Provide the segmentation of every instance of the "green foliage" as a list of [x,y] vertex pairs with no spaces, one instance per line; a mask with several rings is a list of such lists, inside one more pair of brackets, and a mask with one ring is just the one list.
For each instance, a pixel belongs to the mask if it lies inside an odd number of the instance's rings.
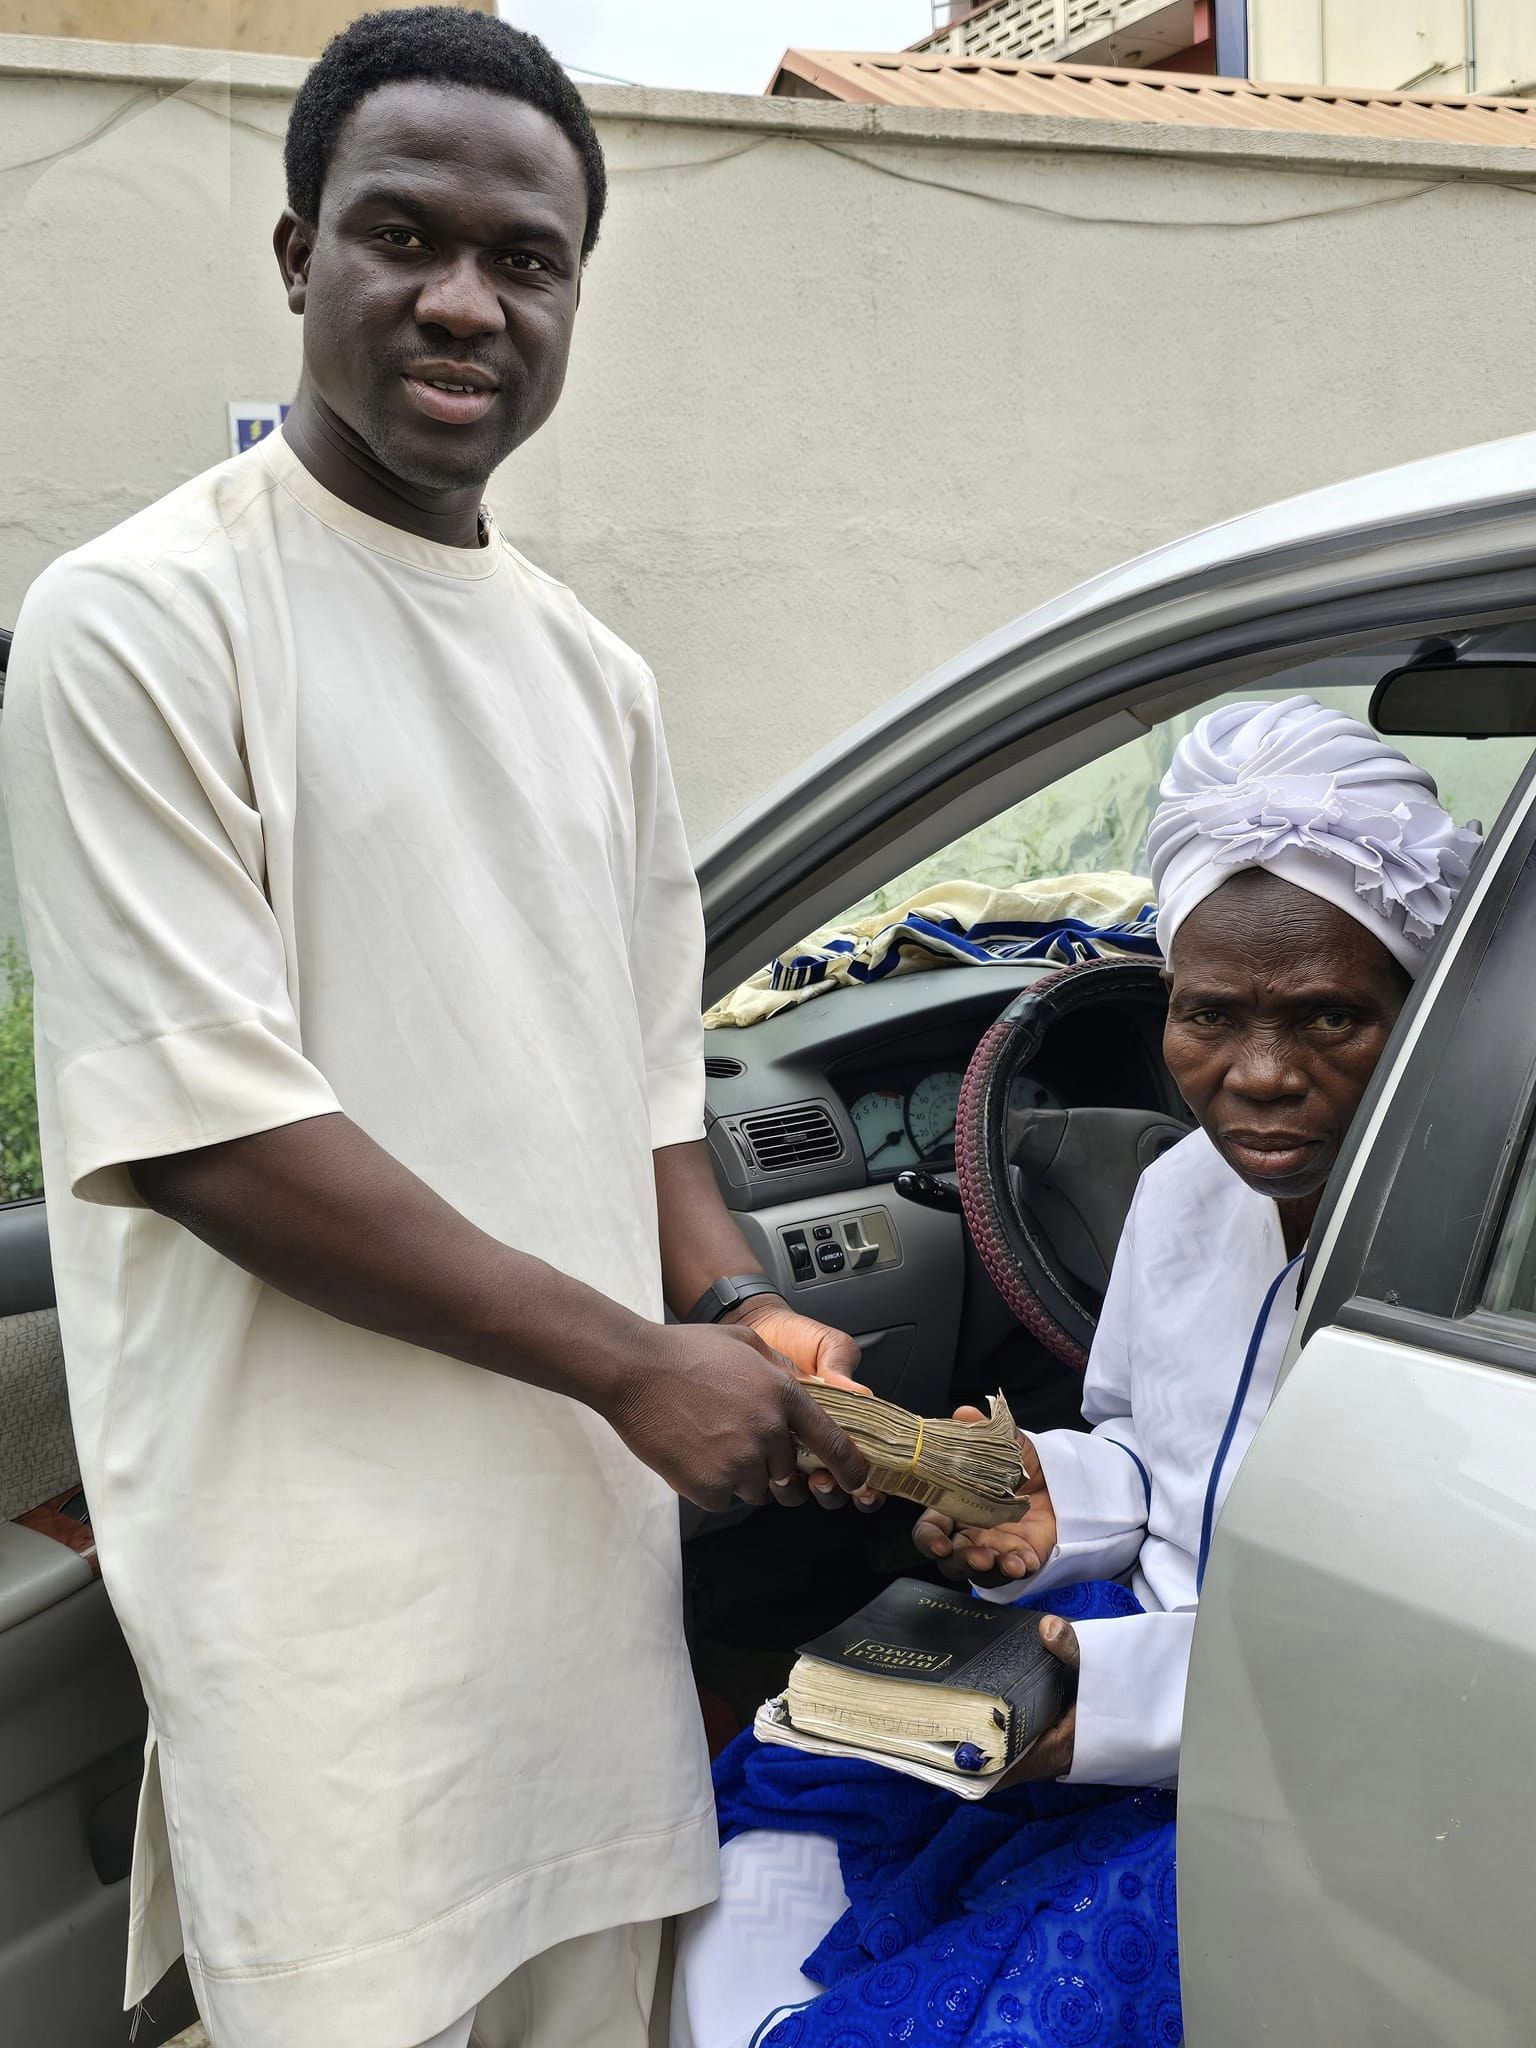
[[43,1194],[33,1059],[33,982],[27,961],[13,940],[0,949],[0,973],[8,990],[0,1015],[0,1201],[15,1201]]

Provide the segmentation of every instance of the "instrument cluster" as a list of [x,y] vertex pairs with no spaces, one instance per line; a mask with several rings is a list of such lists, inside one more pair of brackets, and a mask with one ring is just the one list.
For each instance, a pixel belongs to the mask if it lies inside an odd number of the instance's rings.
[[[893,1173],[912,1166],[938,1167],[953,1164],[955,1128],[964,1076],[961,1068],[947,1066],[918,1073],[886,1075],[849,1098],[849,1109],[863,1148],[868,1169],[873,1173]],[[1027,1072],[1017,1075],[1010,1094],[1010,1109],[1058,1109],[1063,1106],[1053,1091]]]

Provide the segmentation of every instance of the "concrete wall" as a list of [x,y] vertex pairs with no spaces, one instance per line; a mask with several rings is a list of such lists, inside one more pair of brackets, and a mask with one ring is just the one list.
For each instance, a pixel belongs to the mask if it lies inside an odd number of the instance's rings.
[[[1536,183],[1532,154],[608,90],[592,94],[613,168],[613,212],[591,266],[568,394],[554,422],[493,481],[492,500],[511,535],[648,655],[660,675],[687,814],[695,830],[710,827],[843,726],[984,630],[1126,554],[1283,493],[1530,425],[1529,364],[1536,359],[1536,211],[1508,182]],[[0,40],[0,257],[8,293],[0,473],[0,620],[49,558],[226,454],[226,400],[286,396],[298,368],[298,324],[286,313],[267,239],[281,203],[279,140],[298,65],[228,59],[223,84],[192,54]]]
[[1434,0],[1320,0],[1302,7],[1296,0],[1250,0],[1250,77],[1264,81],[1311,82],[1386,90],[1520,94],[1536,90],[1536,9],[1529,0]]

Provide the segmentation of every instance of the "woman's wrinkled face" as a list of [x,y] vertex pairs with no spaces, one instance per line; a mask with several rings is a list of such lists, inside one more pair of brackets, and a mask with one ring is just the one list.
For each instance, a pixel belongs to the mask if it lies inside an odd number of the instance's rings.
[[1411,984],[1392,954],[1355,919],[1318,897],[1256,868],[1233,875],[1189,914],[1173,941],[1165,1057],[1179,1090],[1220,1154],[1249,1187],[1280,1202],[1318,1194],[1329,1175]]

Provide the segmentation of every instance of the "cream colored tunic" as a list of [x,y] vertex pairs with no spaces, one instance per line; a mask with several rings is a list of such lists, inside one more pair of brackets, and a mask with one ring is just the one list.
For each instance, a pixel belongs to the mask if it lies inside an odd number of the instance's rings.
[[705,1751],[681,1631],[677,1500],[595,1415],[575,1402],[344,1325],[272,1291],[136,1201],[125,1164],[341,1109],[475,1223],[654,1319],[662,1313],[651,1150],[701,1133],[700,912],[647,669],[504,539],[467,551],[415,539],[343,506],[273,437],[52,566],[31,590],[18,624],[0,752],[37,993],[39,1086],[52,1242],[75,1427],[109,1592],[139,1666],[153,1723],[134,1879],[128,1999],[146,1991],[184,1945],[220,2048],[406,2048],[444,2027],[528,1956],[587,1930],[674,1913],[713,1896],[717,1856]]

